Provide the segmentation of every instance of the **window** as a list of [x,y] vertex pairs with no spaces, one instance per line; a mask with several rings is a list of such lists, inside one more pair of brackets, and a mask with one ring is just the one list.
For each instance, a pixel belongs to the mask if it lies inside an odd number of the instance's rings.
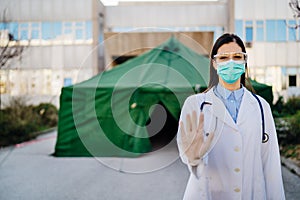
[[64,86],[68,86],[72,85],[72,78],[64,78]]
[[54,35],[53,34],[53,24],[49,22],[43,22],[42,25],[42,39],[45,40],[53,39]]
[[266,20],[266,40],[269,42],[274,42],[276,38],[275,36],[276,28],[276,24],[274,20]]
[[66,34],[72,34],[72,23],[70,22],[65,22],[63,25],[63,33]]
[[260,20],[258,21],[256,21],[256,41],[264,41],[264,21]]
[[251,21],[246,21],[246,29],[245,27],[246,33],[246,42],[252,42],[253,40],[253,22]]
[[296,34],[296,29],[292,27],[296,27],[296,21],[294,20],[289,20],[288,23],[288,40],[291,41],[296,41],[297,33]]
[[289,86],[292,87],[297,85],[296,82],[296,75],[289,75]]
[[9,33],[11,33],[16,41],[17,40],[20,38],[19,35],[19,28],[18,23],[14,22],[12,22],[8,24]]
[[53,25],[53,32],[54,36],[53,34],[54,38],[55,38],[61,35],[62,35],[62,23],[60,22],[54,22]]
[[243,38],[243,20],[235,20],[235,30],[236,34],[242,38]]
[[[298,42],[300,39],[300,33],[299,28],[300,28],[299,26],[298,31]],[[300,19],[298,21],[298,25],[300,26]]]
[[253,28],[251,27],[246,27],[246,42],[252,42],[253,40]]
[[28,23],[21,23],[20,25],[19,23],[20,39],[23,40],[28,40],[29,36],[28,38],[29,35],[28,32]]
[[86,39],[92,39],[92,22],[91,21],[87,21],[85,24],[86,35]]
[[6,24],[4,23],[0,23],[0,30],[5,30],[6,28]]
[[31,26],[31,39],[40,39],[40,23],[32,23]]
[[41,26],[41,30],[42,34],[41,36],[43,40],[51,40],[53,39],[64,38],[61,36],[66,35],[66,38],[73,40],[84,40],[91,39],[92,37],[92,23],[88,21],[86,22],[81,21],[77,22],[43,22]]
[[77,41],[79,39],[80,40],[84,39],[84,23],[82,22],[76,22],[75,25],[75,30],[76,28],[75,33],[75,37]]
[[19,31],[18,25],[19,24],[15,22],[12,22],[8,23],[0,23],[0,30],[8,30],[9,33],[13,35],[13,39],[16,40],[20,39],[19,38],[19,34],[18,29]]
[[286,20],[267,20],[266,23],[266,40],[269,42],[280,42],[287,41],[287,27],[285,21]]
[[281,41],[279,42],[286,41],[287,39],[286,34],[286,30],[287,26],[286,25],[285,20],[276,20],[276,34],[277,38],[276,36],[277,41]]

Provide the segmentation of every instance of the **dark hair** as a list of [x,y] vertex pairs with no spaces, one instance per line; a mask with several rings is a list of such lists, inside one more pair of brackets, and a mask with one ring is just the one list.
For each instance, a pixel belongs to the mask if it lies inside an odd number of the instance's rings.
[[[227,44],[231,42],[234,42],[240,46],[242,50],[242,52],[246,53],[246,49],[244,44],[243,42],[237,35],[229,33],[225,33],[217,39],[212,49],[210,56],[210,78],[208,88],[209,89],[218,84],[219,80],[216,69],[215,69],[213,65],[213,61],[214,55],[216,55],[218,51],[218,50],[222,45]],[[249,86],[252,91],[252,88],[248,80],[246,84],[246,76],[244,72],[241,77],[241,84],[242,84],[246,87],[248,87]],[[245,65],[246,73],[248,76],[247,71],[247,63]]]

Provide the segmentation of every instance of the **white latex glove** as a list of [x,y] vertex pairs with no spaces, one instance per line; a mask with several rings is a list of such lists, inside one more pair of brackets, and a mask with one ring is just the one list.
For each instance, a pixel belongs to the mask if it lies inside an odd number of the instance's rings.
[[197,116],[196,111],[192,111],[192,116],[189,114],[187,114],[186,119],[186,127],[185,129],[184,124],[181,120],[180,123],[180,129],[182,145],[183,152],[184,152],[188,159],[189,164],[192,166],[196,166],[198,165],[201,158],[202,158],[209,148],[211,144],[212,140],[214,136],[214,133],[206,133],[207,138],[204,141],[204,129],[203,131],[204,123],[204,116],[203,112],[200,112],[200,116],[198,120],[197,121]]

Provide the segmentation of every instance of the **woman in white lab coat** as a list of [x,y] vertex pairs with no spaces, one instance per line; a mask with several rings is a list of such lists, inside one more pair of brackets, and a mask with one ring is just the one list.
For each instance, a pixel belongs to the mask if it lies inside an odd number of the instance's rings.
[[276,199],[280,200],[285,199],[281,170],[279,150],[275,127],[269,104],[262,98],[250,92],[246,87],[247,56],[245,47],[241,39],[233,34],[224,34],[214,44],[210,57],[211,61],[210,68],[210,80],[208,90],[204,93],[193,95],[187,98],[182,109],[177,137],[177,141],[181,159],[188,167],[191,173],[183,199],[191,200],[198,199],[231,200],[235,199],[252,200]]

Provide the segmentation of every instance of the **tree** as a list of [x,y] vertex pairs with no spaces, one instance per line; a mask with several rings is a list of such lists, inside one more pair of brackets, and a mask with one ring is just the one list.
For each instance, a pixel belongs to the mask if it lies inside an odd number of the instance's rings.
[[3,67],[9,68],[9,61],[10,61],[14,58],[21,58],[21,56],[23,52],[25,47],[24,45],[20,45],[20,41],[15,38],[12,32],[11,34],[9,31],[8,24],[9,26],[9,21],[7,18],[7,8],[3,11],[1,23],[3,24],[3,30],[0,31],[0,69],[5,68]]
[[[23,52],[28,45],[29,47],[30,41],[29,42],[28,40],[27,45],[21,45],[21,44],[20,40],[16,39],[14,34],[16,34],[16,32],[11,30],[9,26],[10,26],[10,20],[7,18],[8,10],[9,9],[5,8],[2,13],[2,17],[0,20],[0,22],[2,26],[0,30],[0,70],[5,70],[8,75],[12,65],[11,64],[12,61],[16,59],[21,59]],[[4,83],[3,83],[0,78],[0,110],[2,106],[2,98],[1,93],[6,90],[2,88]]]
[[[0,69],[6,67],[8,68],[9,61],[13,59],[14,58],[21,58],[21,56],[25,47],[20,45],[20,41],[19,40],[15,40],[12,34],[7,32],[8,33],[5,33],[6,31],[3,31],[1,33],[0,53]],[[2,36],[3,32],[4,32],[4,37],[3,35]],[[5,35],[5,34],[7,35],[5,39]],[[3,36],[4,38],[3,40]]]
[[292,10],[294,14],[293,16],[295,20],[296,24],[294,25],[289,25],[289,27],[294,28],[296,29],[300,27],[299,21],[300,17],[300,0],[290,0],[289,5]]

